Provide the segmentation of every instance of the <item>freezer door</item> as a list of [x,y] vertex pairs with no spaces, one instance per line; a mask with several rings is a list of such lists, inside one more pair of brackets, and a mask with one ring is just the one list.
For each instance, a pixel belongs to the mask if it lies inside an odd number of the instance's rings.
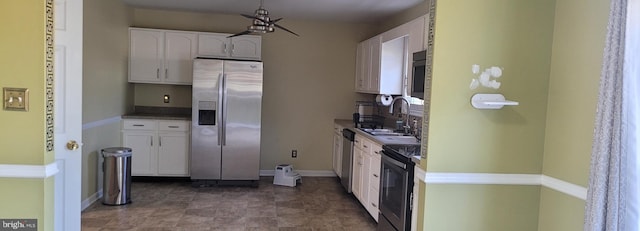
[[219,60],[195,59],[193,64],[194,66],[192,92],[192,120],[191,153],[191,179],[198,180],[216,180],[220,179],[221,165],[221,153],[222,137],[220,134],[222,130],[221,122],[222,100],[222,93],[221,89],[223,72],[223,61]]
[[223,120],[224,134],[222,138],[222,180],[259,180],[260,150],[261,122],[261,113],[263,81],[262,70],[262,62],[236,61],[225,61],[224,78],[223,83],[225,87],[225,96],[223,100]]

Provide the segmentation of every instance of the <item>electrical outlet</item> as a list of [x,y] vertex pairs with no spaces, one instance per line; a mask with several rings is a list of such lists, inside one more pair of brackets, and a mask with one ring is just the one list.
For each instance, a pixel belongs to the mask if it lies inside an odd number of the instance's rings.
[[298,151],[294,149],[295,150],[292,150],[291,154],[292,158],[297,158],[298,152]]
[[163,102],[165,103],[169,103],[170,101],[170,95],[164,95]]

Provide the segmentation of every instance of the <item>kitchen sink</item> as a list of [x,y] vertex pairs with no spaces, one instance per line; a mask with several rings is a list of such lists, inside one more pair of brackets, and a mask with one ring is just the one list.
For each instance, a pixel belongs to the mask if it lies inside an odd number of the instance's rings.
[[394,132],[390,129],[376,129],[358,128],[361,130],[365,132],[374,136],[403,136],[406,134]]
[[396,142],[407,143],[418,142],[417,138],[416,138],[412,136],[383,136],[385,137],[380,137],[380,139],[391,142]]

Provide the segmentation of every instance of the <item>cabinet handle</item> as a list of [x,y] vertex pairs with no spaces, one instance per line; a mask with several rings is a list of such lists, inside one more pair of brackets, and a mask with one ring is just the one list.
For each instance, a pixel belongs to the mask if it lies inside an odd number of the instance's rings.
[[159,68],[157,68],[157,73],[156,73],[158,80],[160,78],[159,75]]
[[165,79],[168,79],[168,69],[165,69]]
[[367,145],[363,145],[364,148],[368,148],[368,146]]
[[231,52],[229,53],[234,53],[235,49],[235,45],[233,44],[231,44]]
[[377,205],[373,203],[371,203],[372,206],[377,208]]
[[160,141],[162,141],[162,137],[160,135],[159,140],[159,146],[161,147],[162,146],[162,142]]
[[150,136],[150,143],[152,147],[153,145],[153,136]]
[[373,176],[377,178],[379,176],[377,174],[373,174]]
[[140,124],[135,124],[131,126],[138,127],[144,127],[144,125]]
[[359,140],[356,140],[353,142],[358,143],[359,143]]
[[379,151],[374,151],[374,153],[379,154],[380,154]]
[[170,128],[179,128],[179,126],[167,126]]
[[226,54],[227,52],[227,45],[225,42],[223,49],[223,53]]

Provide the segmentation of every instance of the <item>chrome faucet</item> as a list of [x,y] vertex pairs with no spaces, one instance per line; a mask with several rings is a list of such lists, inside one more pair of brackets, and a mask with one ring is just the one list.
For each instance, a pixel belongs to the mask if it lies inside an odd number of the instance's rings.
[[389,107],[390,108],[389,111],[390,114],[393,114],[393,107],[396,101],[398,100],[402,100],[407,103],[407,113],[405,117],[405,121],[406,120],[404,127],[403,125],[404,130],[404,134],[408,134],[411,127],[409,123],[409,114],[411,105],[409,101],[403,96],[400,96],[393,99]]

